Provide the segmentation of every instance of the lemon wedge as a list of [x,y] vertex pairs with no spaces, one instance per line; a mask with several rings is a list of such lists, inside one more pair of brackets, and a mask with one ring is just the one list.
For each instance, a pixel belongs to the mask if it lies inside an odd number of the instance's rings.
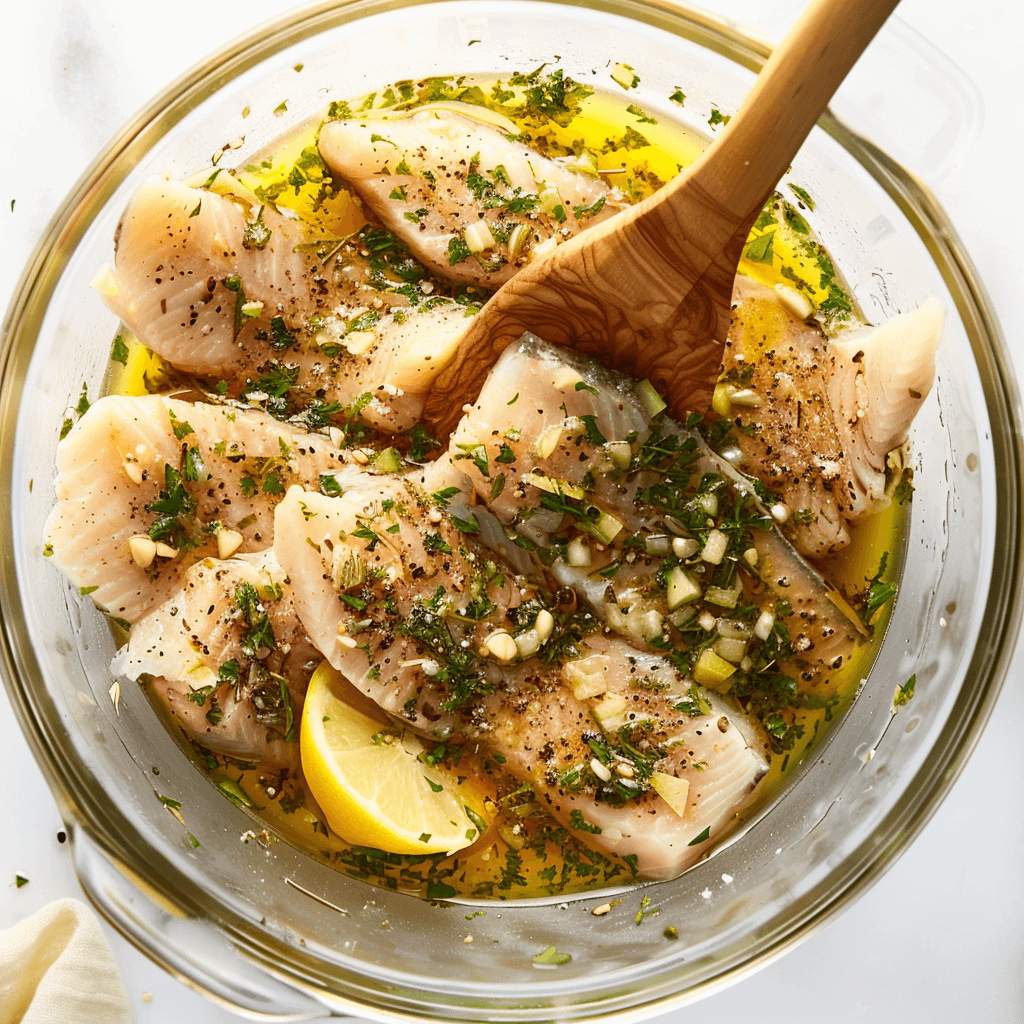
[[326,661],[314,672],[305,698],[300,733],[300,751],[302,767],[309,789],[325,814],[329,827],[345,841],[398,854],[450,853],[471,845],[486,825],[483,800],[469,781],[419,759],[425,748],[416,736],[363,714],[342,699],[344,680]]

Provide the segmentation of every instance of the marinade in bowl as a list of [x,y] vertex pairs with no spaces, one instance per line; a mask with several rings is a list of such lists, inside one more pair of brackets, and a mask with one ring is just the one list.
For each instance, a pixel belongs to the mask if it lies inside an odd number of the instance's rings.
[[[102,621],[45,570],[25,574],[26,585],[51,593],[25,601],[28,629],[36,629],[33,660],[94,661],[72,673],[51,664],[46,676],[69,680],[61,705],[80,724],[62,738],[60,719],[37,718],[51,750],[74,750],[74,759],[56,755],[83,828],[76,830],[76,854],[88,886],[117,896],[102,900],[109,914],[175,968],[242,1002],[235,989],[244,967],[236,965],[234,981],[210,976],[200,920],[213,920],[250,961],[364,1007],[473,1016],[480,1001],[513,1019],[524,1000],[579,1003],[576,1016],[665,998],[755,957],[829,904],[830,884],[863,876],[880,859],[871,853],[875,840],[913,807],[905,799],[898,815],[884,800],[911,777],[930,778],[951,750],[946,718],[965,684],[933,682],[938,664],[966,666],[973,631],[999,608],[982,608],[973,588],[989,586],[974,570],[933,590],[945,547],[944,521],[986,522],[979,470],[992,455],[971,430],[993,396],[954,367],[972,360],[954,322],[940,349],[939,383],[915,431],[916,493],[903,538],[901,589],[887,638],[856,704],[802,766],[783,796],[726,848],[679,879],[644,891],[651,914],[635,925],[642,894],[631,890],[612,912],[594,917],[589,911],[623,895],[606,892],[568,903],[489,906],[467,926],[465,913],[374,890],[331,872],[282,842],[261,848],[258,823],[207,787],[143,702],[125,689],[116,710],[107,695],[114,643]],[[281,78],[266,81],[265,100],[250,80],[239,79],[238,96],[219,95],[238,120],[202,128],[191,113],[176,136],[188,151],[173,153],[174,128],[110,200],[66,268],[41,334],[57,346],[67,335],[58,313],[61,295],[83,296],[97,266],[109,260],[109,240],[131,193],[153,171],[187,176],[262,116],[270,127],[262,143],[288,126],[268,113],[278,107],[300,63],[315,93],[320,53],[333,97],[352,98],[386,81],[465,71],[494,72],[486,32],[457,19],[468,45],[438,67],[422,52],[421,62],[338,83],[337,63],[311,43],[275,58]],[[942,296],[951,317],[949,290],[914,237],[897,230],[902,215],[884,193],[864,196],[871,179],[836,143],[822,136],[794,169],[795,180],[817,199],[816,214],[834,210],[872,232],[832,230],[825,220],[820,230],[860,305],[875,319],[912,307],[932,291]],[[94,397],[106,367],[114,323],[93,298],[75,300],[75,348],[53,360],[39,354],[28,386],[53,391],[56,366],[69,375],[50,418],[56,428],[87,382]],[[679,81],[689,42],[673,38],[671,66],[660,80],[648,50],[653,29],[641,26],[637,51],[613,55],[638,71],[637,106],[654,111],[678,88],[688,93],[687,106],[705,129],[713,108],[733,110],[749,79],[709,81],[703,98],[694,73]],[[574,66],[545,22],[551,51],[535,49],[544,32],[521,38],[504,30],[494,46],[516,68],[532,69],[558,52],[567,75],[582,77],[609,59],[586,54]],[[39,450],[20,449],[15,468],[50,466],[57,431],[25,422],[22,432]],[[148,916],[142,895],[118,885],[99,847],[170,902]],[[36,467],[33,488],[22,516],[41,523],[50,501]],[[44,608],[69,607],[67,633],[56,639],[44,627]],[[553,972],[537,971],[532,959],[550,947],[573,958]],[[892,716],[893,692],[916,673],[914,701]],[[989,565],[998,539],[982,532],[975,563]],[[287,103],[298,123],[322,109],[326,93],[303,110],[298,99]],[[89,774],[118,797],[100,806],[90,797]],[[949,488],[925,466],[956,465]],[[440,977],[447,949],[459,955],[450,977]],[[933,636],[935,607],[947,609],[944,631]],[[158,852],[141,852],[145,834],[159,835]],[[648,980],[643,994],[631,972],[643,963]],[[507,983],[492,984],[495,962],[507,967]],[[870,289],[878,269],[887,275],[885,293]],[[600,37],[611,14],[592,13]],[[421,15],[432,31],[442,7]],[[174,907],[187,909],[183,920],[162,916]],[[235,167],[258,147],[229,156]],[[184,828],[160,798],[177,805]],[[132,738],[113,749],[108,741],[115,735]],[[22,407],[42,417],[44,402]],[[973,716],[961,714],[957,728],[969,728]],[[681,937],[673,942],[662,934],[671,925]],[[408,942],[409,934],[428,935],[428,943]],[[908,636],[927,656],[902,646]],[[877,251],[865,252],[864,238],[874,238]],[[446,38],[461,38],[448,24]]]

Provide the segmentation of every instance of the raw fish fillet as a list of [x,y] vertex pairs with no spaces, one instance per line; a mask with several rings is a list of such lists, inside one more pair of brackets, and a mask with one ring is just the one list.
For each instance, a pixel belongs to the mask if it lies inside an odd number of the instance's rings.
[[[147,674],[153,677],[151,688],[186,734],[211,750],[244,759],[297,765],[297,738],[303,698],[309,678],[321,659],[294,612],[292,589],[271,551],[224,560],[205,558],[185,572],[180,590],[134,625],[128,644],[119,651],[110,669],[134,681]],[[263,615],[268,624],[253,642],[252,629],[263,625]]]
[[896,316],[883,325],[855,330],[827,340],[818,328],[795,318],[778,300],[775,292],[745,277],[738,277],[734,293],[732,329],[725,350],[724,370],[756,405],[732,404],[730,417],[738,425],[737,444],[743,455],[741,469],[756,476],[796,514],[786,526],[786,533],[802,553],[819,558],[849,544],[849,525],[885,507],[903,468],[902,458],[891,464],[888,457],[907,440],[910,425],[931,389],[935,372],[935,353],[942,333],[943,310],[933,296],[916,309]]
[[478,608],[498,613],[521,604],[526,583],[499,569],[493,561],[464,549],[465,540],[434,500],[401,479],[379,477],[330,497],[294,486],[276,511],[274,553],[294,584],[296,609],[311,639],[332,665],[380,706],[423,732],[439,737],[450,734],[458,722],[452,708],[446,707],[452,695],[443,681],[424,673],[422,665],[431,655],[397,626],[418,605],[426,605],[441,585],[451,596],[445,601],[460,618],[451,627],[454,644],[478,645],[494,626],[479,620]]
[[[693,632],[697,608],[712,616],[713,628],[737,634],[757,662],[759,646],[750,623],[736,623],[735,607],[752,604],[786,627],[788,642],[763,654],[761,663],[778,661],[803,689],[827,694],[830,674],[850,657],[865,633],[843,598],[781,536],[750,481],[711,451],[697,435],[660,416],[657,424],[629,381],[592,361],[528,335],[503,353],[474,404],[453,434],[447,455],[450,468],[434,472],[462,472],[465,484],[504,524],[541,547],[554,547],[551,570],[561,583],[573,587],[609,624],[639,644],[703,649],[709,630]],[[674,567],[716,586],[715,602],[688,600],[673,609],[664,579]],[[719,563],[707,560],[702,551],[712,529],[738,539]],[[703,507],[702,483],[713,506]]]
[[[305,225],[265,206],[177,182],[156,178],[146,181],[131,200],[118,230],[115,269],[96,282],[106,303],[146,346],[177,368],[217,383],[222,394],[246,400],[267,391],[266,381],[288,377],[285,415],[347,406],[366,392],[374,397],[362,417],[382,430],[401,431],[418,422],[427,390],[467,328],[466,307],[411,284],[400,294],[401,279],[373,276],[370,260],[359,255],[360,240],[328,244]],[[246,243],[246,232],[257,220],[270,235],[260,247]]]
[[[569,643],[561,655],[545,656],[546,645],[557,642],[541,626],[538,593],[529,579],[512,575],[474,549],[475,530],[465,536],[439,507],[392,480],[331,497],[292,488],[276,510],[275,552],[294,588],[296,608],[314,643],[358,690],[426,736],[478,744],[500,760],[502,770],[531,785],[543,807],[586,842],[634,861],[644,877],[670,877],[694,862],[734,823],[737,813],[767,769],[764,736],[737,709],[698,689],[663,658],[638,651],[617,637],[603,635],[592,616],[584,638]],[[641,776],[655,770],[683,792],[674,811]],[[573,695],[573,672],[595,671],[593,699]],[[495,629],[516,640],[509,658],[496,655]],[[602,726],[594,715],[598,696],[606,708],[622,705]],[[626,744],[641,752],[630,762]],[[689,845],[707,829],[709,838]]]
[[217,374],[237,360],[235,309],[240,294],[225,283],[234,278],[245,300],[262,303],[267,316],[280,316],[288,323],[299,322],[324,305],[316,283],[318,255],[298,248],[310,240],[308,228],[265,205],[260,213],[270,239],[260,247],[245,242],[246,224],[255,221],[260,207],[246,211],[240,201],[164,178],[151,178],[142,184],[128,205],[115,238],[115,268],[99,286],[104,300],[144,344],[173,363],[207,375]]
[[[88,589],[97,606],[130,624],[178,590],[183,572],[193,561],[219,552],[217,532],[223,526],[241,537],[235,551],[256,551],[272,545],[273,507],[293,481],[315,484],[321,473],[348,473],[343,455],[326,437],[299,430],[257,411],[183,402],[159,394],[139,397],[107,396],[97,400],[59,444],[57,452],[56,502],[44,527],[44,538],[52,548],[51,561],[79,587]],[[176,555],[158,555],[144,567],[131,553],[131,538],[149,534],[163,513],[146,507],[163,501],[170,513],[165,541]],[[197,479],[188,479],[190,466]]]
[[565,163],[544,156],[522,143],[510,141],[506,131],[443,107],[412,113],[328,121],[320,131],[319,148],[326,163],[348,181],[391,231],[403,238],[420,261],[442,276],[495,288],[510,278],[540,246],[543,250],[623,207],[622,198],[597,178],[568,168]]

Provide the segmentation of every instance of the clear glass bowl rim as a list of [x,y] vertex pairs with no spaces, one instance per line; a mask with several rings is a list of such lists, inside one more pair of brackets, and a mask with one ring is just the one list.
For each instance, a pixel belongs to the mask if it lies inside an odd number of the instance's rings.
[[[958,777],[988,720],[1012,657],[1024,607],[1024,537],[1020,528],[1024,503],[1024,441],[1020,398],[1001,332],[977,274],[945,212],[925,186],[877,148],[827,113],[820,125],[862,164],[900,209],[921,238],[954,299],[978,366],[992,427],[991,443],[998,476],[995,516],[1001,527],[996,538],[995,567],[980,634],[968,671],[972,684],[961,716],[947,730],[907,792],[913,796],[887,818],[875,850],[855,867],[820,903],[764,940],[750,958],[686,993],[660,993],[642,1008],[645,1015],[700,997],[757,969],[818,929],[870,886],[914,839]],[[50,299],[77,242],[136,161],[172,127],[227,82],[285,48],[335,26],[380,11],[423,5],[434,0],[346,0],[301,7],[262,25],[210,56],[166,89],[111,141],[74,187],[46,229],[24,271],[4,319],[0,369],[0,423],[16,421],[25,370]],[[95,789],[61,740],[62,729],[36,691],[45,689],[29,641],[21,629],[20,595],[10,545],[11,519],[6,517],[0,537],[4,555],[0,586],[0,665],[15,713],[71,830],[115,864],[125,865],[181,914],[209,920],[259,968],[297,988],[319,989],[316,966],[296,951],[249,926],[157,857],[116,806]],[[586,6],[637,20],[692,39],[744,67],[757,71],[771,50],[764,41],[706,11],[662,0],[588,0]],[[125,919],[100,902],[99,907],[142,950],[174,972],[173,960],[154,938],[128,926]],[[0,491],[12,500],[13,429],[3,434]],[[464,1001],[467,1014],[487,1013],[479,997]],[[572,8],[575,0],[549,0]]]

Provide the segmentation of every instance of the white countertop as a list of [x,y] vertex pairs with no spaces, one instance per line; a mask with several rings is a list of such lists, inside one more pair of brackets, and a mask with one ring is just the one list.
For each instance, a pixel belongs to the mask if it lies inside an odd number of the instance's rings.
[[[913,845],[869,892],[822,932],[751,978],[703,1002],[656,1017],[660,1024],[785,1018],[791,1024],[899,1021],[903,1024],[962,1022],[1024,1023],[1024,773],[1024,643],[1019,643],[1008,680],[982,741],[947,799]],[[173,78],[249,26],[281,12],[275,0],[250,0],[242,5],[183,0],[168,6],[123,0],[37,0],[16,5],[6,14],[3,83],[3,139],[0,148],[0,303],[6,306],[22,267],[50,217],[82,171],[120,126]],[[1018,0],[903,0],[899,15],[958,64],[978,87],[986,108],[986,120],[974,148],[936,187],[981,274],[1003,326],[1020,378],[1024,377],[1024,338],[1015,317],[1022,303],[1018,252],[1024,233],[1021,190],[1024,179],[1024,75],[1020,55],[1024,7]],[[0,818],[8,822],[0,852],[0,930],[58,897],[83,895],[58,834],[63,828],[52,797],[18,729],[4,691],[0,693],[0,761],[4,768]],[[188,1021],[192,1024],[230,1024],[241,1019],[173,980],[105,924],[138,1022]],[[800,5],[778,2],[775,22],[765,19],[766,0],[708,0],[707,5],[771,30]],[[30,880],[16,888],[15,873]]]

